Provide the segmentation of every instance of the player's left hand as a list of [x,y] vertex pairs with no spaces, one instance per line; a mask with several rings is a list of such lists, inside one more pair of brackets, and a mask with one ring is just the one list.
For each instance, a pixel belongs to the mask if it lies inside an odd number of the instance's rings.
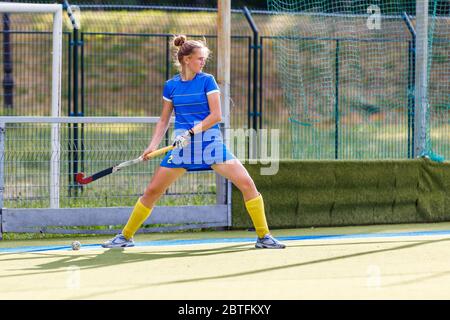
[[187,131],[181,135],[176,136],[173,142],[173,146],[177,147],[175,148],[180,148],[180,149],[188,145],[190,141],[191,137],[189,131]]

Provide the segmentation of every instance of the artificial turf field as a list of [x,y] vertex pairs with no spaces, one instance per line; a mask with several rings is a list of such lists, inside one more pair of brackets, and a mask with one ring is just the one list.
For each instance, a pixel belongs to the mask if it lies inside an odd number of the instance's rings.
[[[218,231],[183,233],[147,234],[137,234],[135,238],[136,247],[123,249],[102,249],[99,244],[110,236],[81,237],[14,241],[0,240],[0,299],[140,299],[191,299],[198,300],[225,299],[296,299],[450,299],[450,223],[429,224],[387,225],[329,228],[271,230],[273,234],[289,246],[283,250],[263,250],[254,248],[254,233],[247,231]],[[72,251],[70,247],[71,240],[79,240],[83,243],[80,251]]]

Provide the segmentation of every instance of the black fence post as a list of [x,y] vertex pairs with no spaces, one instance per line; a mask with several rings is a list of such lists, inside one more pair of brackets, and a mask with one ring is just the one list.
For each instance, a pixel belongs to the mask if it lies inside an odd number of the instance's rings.
[[[78,44],[80,47],[80,66],[81,70],[80,89],[80,99],[81,105],[80,103],[81,111],[76,115],[79,116],[84,116],[85,114],[84,91],[84,37],[82,31],[80,34],[80,40]],[[84,123],[81,124],[80,141],[81,145],[80,154],[80,163],[81,171],[84,172],[84,160],[85,156],[84,154],[85,150],[84,143]],[[78,186],[82,189],[83,191],[82,186]]]
[[259,58],[258,51],[260,49],[259,42],[259,31],[252,17],[250,12],[247,7],[244,7],[243,10],[246,18],[252,30],[253,34],[253,45],[250,47],[253,51],[253,93],[253,112],[251,112],[253,129],[257,130],[258,126],[258,121],[257,117],[260,116],[258,112],[258,56]]
[[258,113],[259,119],[259,129],[262,129],[262,118],[263,98],[262,92],[263,88],[263,37],[260,37],[259,48],[260,57],[259,58],[259,83],[258,87],[259,97],[259,109]]
[[[73,34],[69,33],[68,42],[68,96],[67,107],[68,105],[67,115],[70,115],[72,110],[72,67],[71,69],[72,63],[72,45],[73,47],[72,35]],[[68,194],[70,198],[72,196],[71,192],[73,183],[72,166],[72,124],[68,123],[67,125],[68,131],[68,140],[67,144],[68,150]]]
[[408,135],[407,133],[408,141],[408,147],[407,154],[408,158],[413,158],[414,147],[415,143],[414,137],[415,125],[414,127],[415,119],[414,121],[415,115],[414,111],[415,109],[415,72],[416,50],[416,33],[411,21],[409,17],[406,12],[402,12],[402,17],[407,26],[407,27],[411,34],[412,40],[408,42],[408,74],[407,95],[408,129]]
[[3,13],[3,56],[4,76],[3,80],[4,98],[4,105],[5,109],[13,109],[13,95],[14,85],[13,72],[12,53],[12,49],[10,35],[10,25],[11,21],[8,13]]
[[[257,131],[258,129],[258,117],[261,116],[258,111],[258,90],[259,86],[258,81],[259,79],[258,74],[259,64],[258,62],[259,54],[258,50],[260,49],[259,40],[259,31],[252,17],[250,12],[247,7],[243,7],[243,12],[252,30],[253,34],[253,43],[250,47],[251,50],[253,50],[253,62],[252,60],[253,68],[253,81],[252,85],[253,89],[252,93],[253,103],[253,111],[248,113],[250,118],[251,116],[251,121],[248,123],[252,123],[252,127],[254,130],[251,134],[254,139],[250,138],[251,142],[253,139],[253,146],[250,142],[248,147],[249,157],[258,157],[258,143],[257,145],[258,137]],[[252,148],[252,150],[249,149]]]
[[[168,36],[165,37],[166,43],[165,49],[166,51],[166,64],[165,75],[166,81],[169,80],[170,74],[170,37]],[[169,138],[170,140],[169,134],[169,130],[167,130],[165,134],[165,145],[169,145]]]
[[251,64],[252,56],[251,57],[252,49],[252,40],[250,36],[248,39],[248,60],[247,81],[248,88],[247,103],[248,103],[247,110],[247,126],[249,130],[251,127],[251,119],[252,115],[251,108],[251,92],[252,88],[251,77],[251,72],[252,68]]
[[339,99],[339,64],[340,44],[339,40],[336,40],[335,61],[335,159],[338,159],[339,153]]
[[[75,27],[73,30],[73,68],[73,107],[72,111],[69,116],[78,116],[78,100],[79,90],[78,86],[79,82],[78,73],[78,31]],[[78,156],[79,147],[78,134],[79,136],[78,127],[78,123],[73,123],[73,151],[72,149],[73,168],[72,179],[74,188],[78,190],[76,183],[75,176],[78,171],[78,161],[79,163]]]
[[[72,65],[68,68],[72,67],[72,110],[69,110],[69,116],[83,116],[83,112],[80,113],[78,109],[79,105],[79,51],[78,47],[82,44],[79,40],[79,26],[75,18],[67,0],[63,0],[63,7],[67,12],[73,27],[73,41],[71,42],[72,50]],[[79,162],[79,132],[78,123],[73,123],[73,135],[72,148],[68,149],[71,154],[72,164],[72,169],[69,188],[75,189],[75,196],[77,196],[77,191],[83,187],[76,183],[75,175],[80,171],[78,166]],[[68,195],[72,195],[71,190]],[[83,134],[81,131],[81,135],[83,139]]]

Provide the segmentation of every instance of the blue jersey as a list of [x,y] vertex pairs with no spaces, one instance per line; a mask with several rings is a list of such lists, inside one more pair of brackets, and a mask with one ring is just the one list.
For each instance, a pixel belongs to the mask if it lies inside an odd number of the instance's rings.
[[[209,74],[200,72],[191,80],[186,81],[182,80],[180,75],[176,75],[171,79],[166,81],[163,92],[163,99],[173,103],[175,115],[175,130],[177,131],[181,129],[187,130],[193,127],[198,123],[205,119],[210,113],[207,96],[212,93],[219,92],[219,88],[213,76]],[[219,129],[218,124],[211,128]]]
[[[175,130],[176,134],[181,134],[185,131],[190,129],[206,118],[210,113],[208,101],[208,95],[219,92],[219,88],[213,76],[206,73],[201,72],[196,74],[192,80],[183,81],[180,75],[175,76],[166,82],[163,91],[163,99],[167,101],[172,102],[175,114]],[[223,143],[222,135],[218,124],[216,124],[200,134],[196,134],[191,140],[189,145],[180,150],[176,149],[168,153],[161,163],[161,166],[177,168],[184,168],[190,170],[201,170],[210,169],[210,164],[221,163],[234,157],[227,149]]]

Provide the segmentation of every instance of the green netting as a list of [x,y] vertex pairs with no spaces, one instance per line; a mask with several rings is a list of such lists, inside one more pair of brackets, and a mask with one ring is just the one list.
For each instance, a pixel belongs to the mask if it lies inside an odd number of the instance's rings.
[[[330,158],[363,159],[412,158],[414,142],[414,88],[415,84],[414,35],[408,25],[408,19],[414,30],[416,1],[392,0],[327,1],[321,0],[268,0],[268,9],[275,13],[272,18],[273,32],[277,35],[273,41],[279,78],[283,88],[285,105],[289,109],[290,137],[293,159],[319,159]],[[449,2],[445,0],[429,0],[429,39],[429,117],[427,150],[434,150],[449,157],[449,125],[448,121],[449,69],[448,49],[450,44],[449,27]]]
[[[450,2],[447,0],[435,0],[430,2],[430,20],[428,36],[428,100],[427,127],[427,135],[425,155],[436,161],[443,161],[444,155],[448,158],[450,154],[450,70]],[[439,137],[447,137],[443,140]]]

